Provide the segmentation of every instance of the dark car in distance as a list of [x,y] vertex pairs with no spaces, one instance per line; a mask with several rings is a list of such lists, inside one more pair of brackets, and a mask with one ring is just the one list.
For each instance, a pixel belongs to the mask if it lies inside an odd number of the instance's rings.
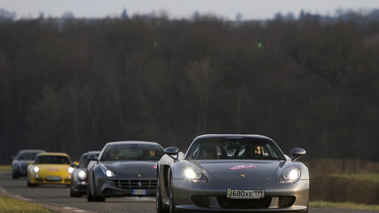
[[90,156],[93,158],[97,158],[100,152],[101,151],[90,151],[82,154],[79,160],[78,166],[74,165],[74,169],[71,175],[70,192],[70,197],[79,197],[86,194],[87,192],[87,167],[90,161],[88,157]]
[[12,157],[13,161],[12,162],[12,177],[13,179],[17,179],[20,176],[25,176],[27,175],[27,171],[28,163],[29,162],[34,160],[37,154],[44,152],[45,152],[45,150],[35,149],[27,149],[23,150],[20,150],[17,154],[16,156]]

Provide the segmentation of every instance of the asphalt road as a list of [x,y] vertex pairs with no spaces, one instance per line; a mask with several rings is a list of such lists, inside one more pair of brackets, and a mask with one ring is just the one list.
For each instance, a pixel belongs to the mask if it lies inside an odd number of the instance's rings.
[[[24,200],[41,204],[43,206],[58,212],[69,213],[79,212],[92,213],[116,213],[120,212],[137,213],[155,213],[155,197],[131,197],[107,198],[105,202],[87,202],[86,197],[73,198],[69,196],[69,188],[62,186],[44,185],[36,187],[27,187],[25,176],[15,180],[12,180],[10,173],[2,173],[0,176],[0,195],[13,197]],[[312,213],[372,213],[377,211],[337,209],[311,208],[309,212]]]

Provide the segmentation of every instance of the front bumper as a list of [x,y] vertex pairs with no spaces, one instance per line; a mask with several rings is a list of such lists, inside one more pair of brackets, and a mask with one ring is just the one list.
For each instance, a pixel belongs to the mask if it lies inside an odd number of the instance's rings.
[[78,181],[80,180],[76,181],[70,180],[73,181],[72,184],[72,190],[77,193],[81,193],[83,194],[87,193],[87,181]]
[[156,179],[123,179],[101,178],[96,178],[96,185],[95,189],[97,195],[106,197],[121,196],[155,196],[156,194],[157,183]]
[[69,176],[65,177],[55,176],[45,176],[33,175],[35,176],[31,177],[30,183],[35,184],[51,184],[66,185],[70,185],[71,179]]
[[[301,180],[294,184],[285,184],[273,183],[270,181],[247,182],[243,183],[236,181],[236,183],[232,183],[229,181],[219,181],[211,183],[195,183],[184,180],[173,179],[172,188],[175,201],[176,209],[181,210],[199,211],[232,212],[287,212],[306,212],[308,207],[309,195],[309,180]],[[261,199],[230,199],[226,197],[226,192],[227,188],[240,189],[246,189],[247,185],[251,189],[265,189],[265,197]]]

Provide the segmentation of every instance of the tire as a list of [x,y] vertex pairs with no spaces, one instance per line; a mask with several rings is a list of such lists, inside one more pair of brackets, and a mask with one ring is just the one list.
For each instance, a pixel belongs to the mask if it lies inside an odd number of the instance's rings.
[[[91,184],[93,188],[93,192],[92,196],[93,200],[91,201],[98,202],[103,202],[105,201],[105,197],[96,195],[96,187],[93,185],[95,185],[94,182]],[[95,180],[94,176],[92,180],[94,181]],[[88,192],[91,193],[91,190]]]
[[94,200],[90,191],[90,187],[87,187],[87,201],[89,202],[93,202]]
[[38,185],[36,184],[34,184],[29,181],[28,176],[27,179],[27,186],[30,187],[34,187]]
[[36,187],[37,185],[38,184],[34,184],[28,181],[27,182],[27,186],[30,187]]
[[176,213],[177,212],[175,208],[175,204],[174,197],[172,192],[170,192],[170,204],[169,213]]
[[88,181],[87,190],[87,201],[89,202],[93,202],[94,200],[93,196],[92,195],[90,187],[91,189],[90,185],[91,185]]
[[172,176],[171,169],[170,167],[168,174],[168,179],[169,187],[168,185],[170,195],[169,197],[170,201],[169,208],[169,213],[175,213],[179,211],[176,211],[175,204],[175,203],[173,191],[171,186],[172,182]]
[[158,176],[157,180],[157,184],[156,201],[156,209],[157,213],[168,213],[168,210],[163,206],[162,201],[160,186],[160,181]]
[[12,173],[12,179],[18,179],[18,173],[17,172],[13,170]]
[[79,193],[75,192],[73,188],[72,188],[70,184],[70,197],[79,197],[82,195]]

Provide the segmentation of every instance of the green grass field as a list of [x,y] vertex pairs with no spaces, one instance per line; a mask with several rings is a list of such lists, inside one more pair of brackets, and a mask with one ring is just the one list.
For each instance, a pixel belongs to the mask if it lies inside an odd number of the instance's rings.
[[379,182],[379,174],[375,173],[377,174],[333,174],[330,176],[337,177],[350,179],[361,180],[366,180],[374,182]]
[[322,201],[313,201],[315,202],[310,202],[310,207],[321,208],[328,208],[347,209],[366,210],[375,210],[375,211],[379,210],[379,205],[369,205],[353,203],[351,202],[337,203]]
[[10,165],[0,165],[0,171],[11,171],[12,170],[12,166]]
[[38,213],[51,213],[54,211],[51,211],[42,207],[37,204],[32,203],[24,201],[17,199],[1,196],[0,197],[0,212],[19,212]]

